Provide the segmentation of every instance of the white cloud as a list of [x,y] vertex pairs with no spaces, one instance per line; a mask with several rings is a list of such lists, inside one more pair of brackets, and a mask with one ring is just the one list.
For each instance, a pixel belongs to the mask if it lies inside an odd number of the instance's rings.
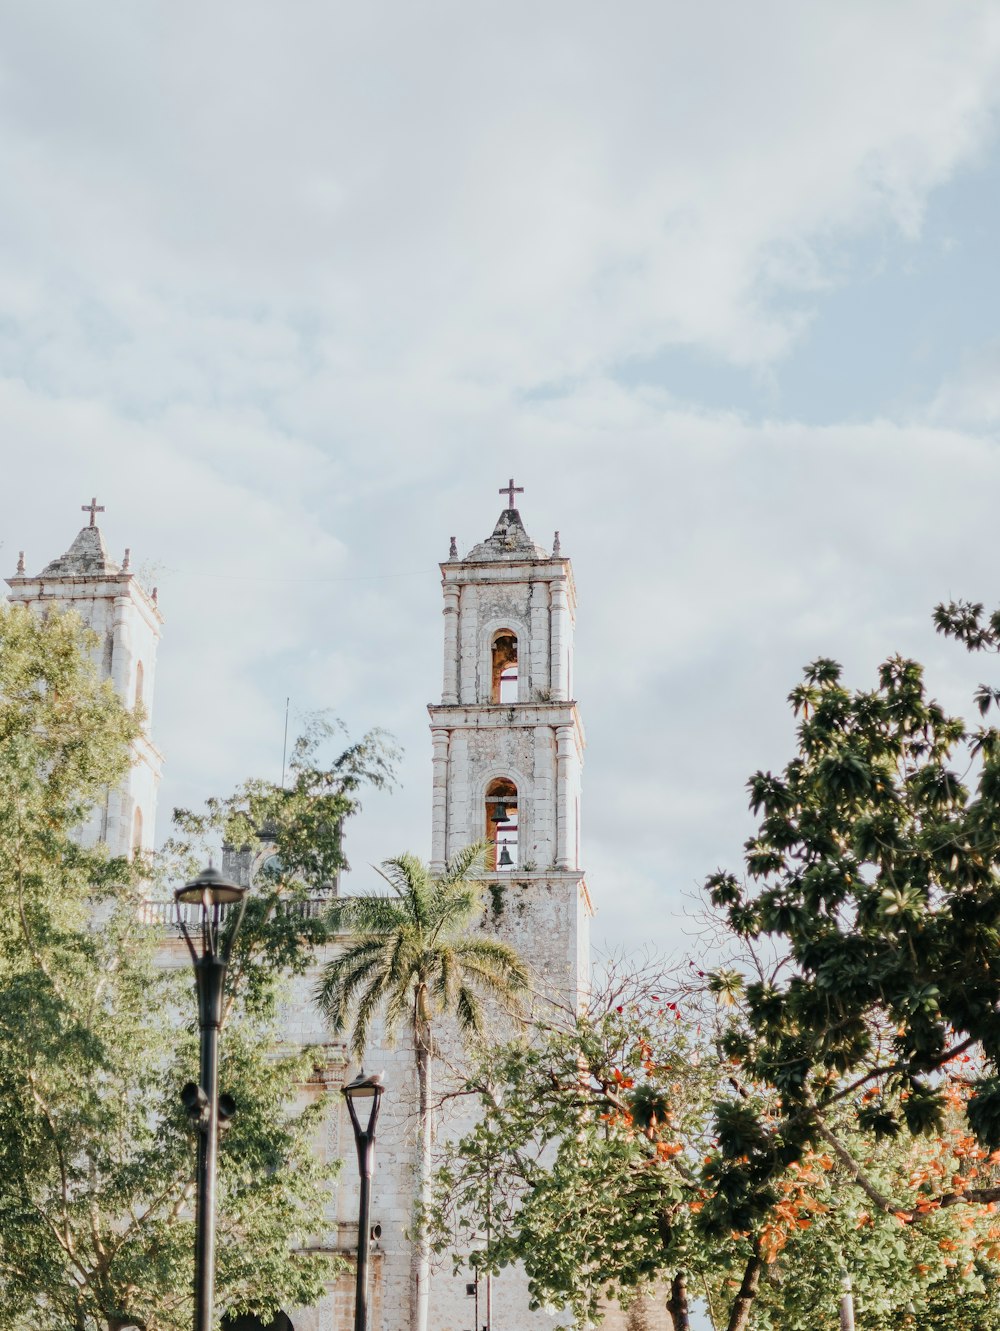
[[722,859],[735,862],[745,826],[742,784],[752,767],[783,762],[792,738],[782,699],[809,656],[844,653],[859,679],[895,647],[933,657],[956,698],[968,680],[929,631],[929,607],[948,593],[990,596],[983,552],[1000,475],[993,446],[954,427],[976,416],[943,398],[928,423],[881,421],[822,429],[740,415],[613,382],[614,365],[672,344],[764,370],[785,352],[826,292],[850,270],[849,238],[877,230],[915,237],[929,193],[989,148],[1000,85],[1000,18],[992,4],[673,4],[345,5],[79,6],[43,0],[0,16],[0,431],[0,557],[39,567],[73,539],[79,505],[97,491],[111,542],[159,565],[165,625],[155,723],[168,758],[163,805],[216,792],[253,771],[278,773],[285,696],[296,714],[331,705],[356,732],[383,723],[406,744],[403,794],[372,799],[349,839],[356,867],[408,846],[427,851],[430,758],[424,709],[440,687],[439,561],[453,532],[465,549],[490,531],[507,475],[525,479],[524,520],[543,543],[560,527],[581,595],[577,677],[589,738],[585,837],[597,901],[615,902],[594,931],[644,939],[651,916],[676,917],[684,891]]
[[979,349],[942,383],[926,409],[927,418],[936,422],[952,422],[969,428],[995,427],[1000,420],[1000,343],[994,342]]
[[260,0],[196,10],[72,6],[45,0],[4,17],[1,159],[6,191],[2,275],[30,371],[58,389],[93,385],[128,396],[125,374],[152,403],[179,395],[295,393],[305,374],[302,340],[316,339],[314,368],[336,377],[387,374],[502,384],[546,381],[669,344],[693,344],[742,363],[764,363],[781,354],[801,323],[801,311],[774,304],[773,296],[807,294],[830,277],[823,251],[839,234],[886,223],[914,234],[928,193],[988,142],[1000,84],[1000,17],[989,3],[944,10],[934,4],[700,5],[513,4],[492,10],[460,4],[274,7]]

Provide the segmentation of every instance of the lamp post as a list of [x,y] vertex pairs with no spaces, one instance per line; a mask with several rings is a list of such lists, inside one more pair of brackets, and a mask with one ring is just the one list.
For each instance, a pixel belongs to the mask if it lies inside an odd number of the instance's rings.
[[[194,1300],[194,1331],[212,1331],[214,1298],[216,1182],[220,1107],[218,1088],[218,1044],[226,971],[246,903],[246,889],[224,879],[220,872],[210,865],[198,877],[175,892],[177,918],[193,962],[198,1000],[200,1039],[200,1083],[188,1083],[181,1092],[182,1102],[199,1129],[197,1172]],[[189,930],[182,906],[196,906],[194,937]],[[224,931],[225,907],[239,904],[233,926]],[[227,1095],[223,1099],[223,1117],[230,1118],[235,1106]]]
[[855,1315],[851,1276],[845,1269],[841,1267],[841,1282],[840,1321],[841,1331],[855,1331]]
[[[375,1129],[384,1088],[380,1074],[368,1077],[362,1072],[341,1090],[347,1101],[355,1136],[360,1179],[360,1189],[354,1331],[368,1331],[368,1274],[371,1232],[370,1217],[371,1183],[374,1165]],[[357,1110],[369,1101],[367,1124],[362,1126]]]

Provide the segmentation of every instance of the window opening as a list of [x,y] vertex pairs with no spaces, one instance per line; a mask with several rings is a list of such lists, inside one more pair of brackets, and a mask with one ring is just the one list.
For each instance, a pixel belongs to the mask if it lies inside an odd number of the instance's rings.
[[136,667],[134,706],[138,707],[143,704],[144,698],[144,668],[141,660]]
[[143,828],[143,816],[140,808],[136,808],[134,813],[132,839],[132,852],[133,856],[142,850]]
[[510,872],[517,868],[519,830],[517,786],[508,778],[497,778],[488,785],[485,799],[486,837],[488,843],[487,870],[493,872]]
[[492,646],[492,672],[491,701],[495,704],[506,704],[516,702],[518,697],[518,639],[510,630],[504,629],[494,635]]

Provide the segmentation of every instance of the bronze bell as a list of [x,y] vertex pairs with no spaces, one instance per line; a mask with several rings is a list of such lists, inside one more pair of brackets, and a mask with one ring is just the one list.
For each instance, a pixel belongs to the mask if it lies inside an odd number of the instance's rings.
[[493,807],[492,816],[493,823],[504,823],[509,821],[509,814],[504,799],[500,799]]
[[513,862],[505,843],[501,848],[501,850],[498,863],[500,868],[506,868],[512,866]]

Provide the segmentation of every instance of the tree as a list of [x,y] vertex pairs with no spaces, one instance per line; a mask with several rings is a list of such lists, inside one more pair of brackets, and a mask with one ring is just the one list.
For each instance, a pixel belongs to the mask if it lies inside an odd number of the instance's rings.
[[[742,1021],[724,1043],[749,1084],[771,1086],[778,1098],[769,1109],[737,1094],[715,1112],[726,1174],[752,1214],[769,1206],[775,1177],[789,1161],[829,1134],[832,1119],[846,1109],[870,1139],[939,1134],[950,1111],[962,1113],[982,1155],[992,1161],[1000,1136],[1000,731],[984,723],[1000,694],[981,685],[975,698],[983,723],[971,730],[926,695],[920,665],[895,656],[881,666],[875,688],[853,692],[843,685],[839,665],[825,658],[814,663],[789,698],[799,721],[797,754],[781,773],[757,772],[748,784],[759,831],[746,843],[746,882],[725,871],[712,875],[707,888],[737,938],[770,941],[780,959],[769,975],[753,978],[742,988]],[[856,1161],[852,1173],[878,1210],[916,1226],[934,1212],[957,1206],[994,1206],[1000,1198],[996,1172],[977,1170],[931,1180],[916,1204],[880,1190]],[[984,622],[981,607],[958,603],[936,610],[937,627],[975,649],[997,647],[1000,616]]]
[[[178,1101],[179,1087],[198,1074],[190,971],[168,972],[156,963],[160,931],[145,922],[150,866],[80,846],[76,830],[127,769],[137,721],[98,678],[88,656],[94,640],[72,615],[43,618],[0,608],[0,906],[6,926],[0,937],[0,1328],[71,1327],[76,1331],[178,1331],[191,1323],[195,1139]],[[254,902],[253,924],[231,973],[228,1027],[223,1045],[223,1086],[235,1092],[239,1110],[221,1144],[218,1291],[222,1307],[271,1315],[282,1303],[307,1304],[318,1298],[335,1266],[303,1245],[322,1225],[326,1181],[331,1171],[316,1164],[313,1146],[319,1105],[298,1114],[289,1107],[313,1065],[310,1053],[274,1059],[272,1016],[283,973],[305,962],[313,922],[281,908],[281,883]]]
[[[726,1167],[715,1116],[735,1068],[719,1056],[719,1041],[731,1019],[730,1005],[714,1013],[687,987],[663,978],[620,985],[591,998],[587,1012],[568,1028],[536,1028],[531,1039],[492,1049],[470,1085],[479,1089],[483,1113],[478,1125],[450,1148],[436,1181],[431,1233],[439,1252],[456,1248],[456,1266],[490,1214],[490,1242],[473,1253],[473,1265],[492,1272],[518,1261],[525,1267],[533,1304],[564,1308],[576,1326],[593,1324],[610,1298],[627,1303],[655,1284],[661,1290],[674,1331],[689,1331],[691,1300],[704,1302],[716,1331],[751,1326],[757,1331],[837,1331],[842,1269],[850,1272],[864,1327],[884,1331],[903,1325],[910,1303],[935,1331],[967,1331],[967,1308],[996,1309],[1000,1226],[993,1213],[933,1205],[934,1184],[961,1177],[987,1184],[995,1166],[970,1138],[959,1106],[950,1111],[945,1131],[933,1138],[874,1138],[856,1126],[844,1108],[833,1122],[832,1142],[807,1151],[772,1178],[772,1204],[735,1230],[729,1221],[740,1178]],[[859,1167],[870,1186],[908,1210],[899,1215],[874,1204],[855,1178]]]
[[350,1043],[359,1056],[364,1052],[375,1015],[382,1014],[387,1034],[393,1036],[404,1023],[409,1026],[417,1075],[420,1138],[412,1238],[410,1324],[413,1331],[426,1331],[429,1288],[429,1245],[425,1215],[430,1202],[433,1131],[432,1104],[432,1068],[438,1045],[436,1024],[441,1017],[455,1021],[462,1036],[480,1036],[485,1030],[484,998],[514,1013],[528,984],[528,971],[514,950],[504,943],[471,932],[485,913],[481,885],[468,879],[482,859],[482,846],[472,846],[454,858],[444,875],[435,878],[421,862],[407,853],[383,863],[381,873],[395,894],[391,897],[365,896],[341,900],[331,910],[332,927],[351,936],[345,950],[326,966],[318,991],[319,1002],[335,1031],[351,1027]]

